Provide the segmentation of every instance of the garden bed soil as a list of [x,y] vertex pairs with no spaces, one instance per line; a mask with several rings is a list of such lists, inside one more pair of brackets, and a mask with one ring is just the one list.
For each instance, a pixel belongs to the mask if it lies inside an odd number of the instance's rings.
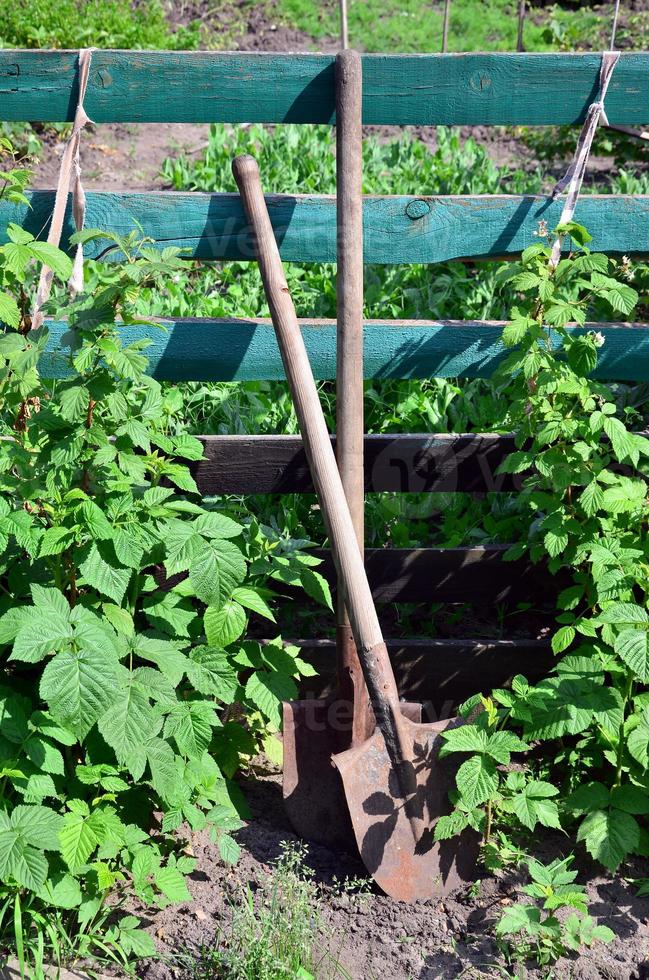
[[[629,880],[608,876],[585,859],[581,861],[579,880],[586,882],[591,914],[614,931],[615,940],[558,962],[552,970],[532,968],[526,970],[508,965],[498,953],[492,938],[494,921],[513,900],[521,879],[516,873],[484,877],[472,896],[467,888],[443,900],[406,905],[387,898],[372,887],[350,894],[341,891],[336,882],[367,877],[357,854],[334,852],[323,846],[310,845],[307,860],[322,891],[324,933],[317,946],[330,952],[329,966],[338,959],[343,970],[337,975],[355,980],[432,980],[465,977],[553,977],[580,980],[647,980],[649,976],[649,898],[635,898],[636,888]],[[228,935],[232,904],[248,884],[254,889],[267,878],[283,841],[296,841],[283,809],[280,773],[267,768],[241,784],[254,816],[237,835],[243,850],[239,865],[225,867],[207,834],[192,835],[190,849],[199,861],[189,885],[195,902],[168,908],[145,920],[161,951],[161,959],[142,966],[138,975],[145,980],[189,980],[192,975],[188,963],[201,947],[218,947]],[[536,840],[538,857],[549,861],[568,847],[568,839],[558,835]],[[640,877],[649,873],[645,861],[629,872],[630,877]]]

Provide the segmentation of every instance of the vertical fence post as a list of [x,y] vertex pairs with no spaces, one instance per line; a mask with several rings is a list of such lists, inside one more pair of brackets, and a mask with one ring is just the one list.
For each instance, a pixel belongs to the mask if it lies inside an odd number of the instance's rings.
[[347,0],[339,0],[340,12],[340,26],[341,46],[343,50],[348,49],[349,45],[348,17]]
[[[362,172],[362,62],[359,54],[351,49],[338,54],[336,61],[337,283],[336,453],[339,470],[361,553],[364,546],[364,507],[363,302],[364,296]],[[345,605],[343,588],[338,588],[337,646],[339,697],[353,704],[351,745],[359,744],[373,732],[375,724]]]
[[518,11],[518,25],[517,48],[518,52],[524,52],[524,24],[526,12],[526,0],[519,0]]
[[448,47],[448,24],[451,14],[451,0],[444,0],[444,22],[442,28],[442,54],[446,54]]

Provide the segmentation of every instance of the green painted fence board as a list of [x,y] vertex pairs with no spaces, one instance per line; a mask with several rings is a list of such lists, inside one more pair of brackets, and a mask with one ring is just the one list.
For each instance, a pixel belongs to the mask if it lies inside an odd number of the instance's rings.
[[[184,320],[164,321],[166,332],[154,326],[123,328],[122,335],[126,343],[147,335],[152,341],[147,351],[151,373],[160,380],[185,381],[277,380],[285,377],[272,326],[268,320]],[[490,375],[505,353],[499,340],[503,324],[480,321],[399,321],[385,322],[369,321],[365,327],[364,373],[367,378],[484,377]],[[597,376],[601,378],[649,381],[649,325],[599,325],[589,325],[604,332],[606,344],[601,348]],[[336,329],[333,321],[314,321],[302,324],[304,337],[315,376],[319,379],[335,378]],[[50,326],[49,351],[42,364],[44,375],[63,378],[67,372],[67,346],[71,337],[65,322],[52,322]]]
[[[532,242],[541,218],[552,228],[559,220],[562,202],[543,197],[486,195],[461,197],[366,197],[364,204],[364,236],[365,258],[368,263],[429,263],[465,257],[507,256],[516,254]],[[187,247],[191,256],[203,259],[251,259],[252,244],[237,194],[164,193],[89,193],[85,227],[98,227],[124,233],[141,227],[144,234],[165,245],[172,244]],[[267,197],[270,214],[283,258],[288,261],[335,261],[336,239],[336,209],[334,197],[280,195]],[[588,227],[594,239],[591,247],[612,253],[649,254],[649,196],[607,196],[585,195],[578,202],[576,218]],[[6,225],[12,220],[41,236],[46,231],[53,204],[53,193],[41,191],[30,194],[31,208],[0,202],[0,240],[6,240]],[[94,242],[88,246],[88,255],[99,255],[107,244]],[[75,230],[69,207],[64,230],[65,239]],[[409,218],[408,210],[422,217]],[[412,201],[422,205],[413,210]]]
[[[271,122],[329,123],[334,115],[332,55],[191,52],[113,51],[94,52],[86,102],[88,114],[96,122]],[[598,88],[600,54],[477,54],[453,55],[364,55],[364,121],[368,124],[480,124],[563,124],[581,121]],[[77,89],[75,52],[4,49],[0,54],[0,119],[30,121],[72,121]],[[625,52],[615,70],[605,102],[610,122],[631,125],[649,122],[649,54]]]

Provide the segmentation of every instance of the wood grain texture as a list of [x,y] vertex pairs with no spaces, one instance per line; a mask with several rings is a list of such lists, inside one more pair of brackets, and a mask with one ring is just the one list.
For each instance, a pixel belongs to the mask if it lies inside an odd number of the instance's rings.
[[[477,602],[491,604],[506,600],[533,601],[548,593],[548,587],[556,593],[560,576],[551,576],[543,565],[534,565],[525,559],[507,563],[503,559],[507,544],[481,547],[401,549],[391,548],[365,549],[365,566],[374,602],[378,604],[398,602]],[[319,569],[335,589],[335,573],[331,555],[327,548],[313,551],[324,563]]]
[[[267,319],[177,319],[172,321],[160,321],[167,329],[150,326],[127,327],[120,331],[125,344],[146,336],[151,342],[146,352],[149,359],[149,372],[159,380],[180,381],[215,381],[282,380],[285,376],[272,325]],[[501,342],[502,324],[486,321],[366,321],[364,333],[364,378],[489,377],[505,355]],[[605,338],[595,376],[607,379],[649,381],[649,324],[617,325],[588,324],[583,328],[572,328],[577,333],[590,329],[600,329]],[[336,327],[333,321],[301,321],[302,331],[314,376],[319,379],[336,378]],[[41,362],[43,376],[57,378],[67,377],[70,335],[65,321],[50,321],[48,349]]]
[[[334,57],[329,55],[98,50],[94,52],[86,105],[89,116],[96,122],[264,122],[331,123],[334,117]],[[598,89],[600,54],[474,54],[454,55],[364,55],[364,120],[365,124],[473,125],[516,124],[541,125],[581,122]],[[72,121],[77,85],[77,52],[10,50],[0,51],[0,113],[3,119],[23,121]],[[624,53],[616,70],[605,103],[611,123],[634,125],[649,122],[649,54]]]
[[[462,701],[479,691],[487,693],[495,687],[505,687],[516,674],[523,674],[531,682],[536,682],[548,674],[555,659],[548,642],[534,638],[513,640],[404,638],[386,640],[401,699],[423,702],[430,721],[453,717]],[[335,646],[332,640],[294,640],[302,648],[302,656],[318,670],[318,677],[303,679],[301,697],[321,697],[329,695],[334,690],[335,666]]]
[[[554,228],[561,215],[561,202],[538,196],[479,195],[475,196],[365,196],[363,206],[364,262],[371,264],[433,263],[464,258],[510,257],[537,240],[534,236],[541,218]],[[99,227],[123,234],[139,229],[162,246],[173,245],[187,249],[187,256],[204,260],[238,259],[249,260],[254,257],[252,238],[237,194],[171,193],[167,192],[129,193],[90,192],[87,196],[86,228]],[[331,196],[267,195],[266,200],[282,260],[300,262],[336,262],[336,200]],[[649,196],[586,195],[581,196],[575,218],[587,226],[593,237],[592,248],[612,254],[649,255]],[[6,241],[7,224],[14,221],[41,238],[46,234],[54,201],[53,191],[36,191],[28,195],[31,207],[0,201],[0,241]],[[62,247],[68,247],[68,239],[75,229],[69,206],[63,230]],[[106,242],[90,242],[85,250],[91,258],[105,254]]]
[[[385,435],[364,435],[364,492],[387,491],[417,493],[461,491],[475,493],[517,490],[524,475],[500,475],[496,472],[499,465],[514,448],[513,436],[486,434],[389,434]],[[202,495],[289,493],[313,493],[314,489],[301,436],[224,435],[201,437],[205,450],[205,459],[192,465],[193,473]]]

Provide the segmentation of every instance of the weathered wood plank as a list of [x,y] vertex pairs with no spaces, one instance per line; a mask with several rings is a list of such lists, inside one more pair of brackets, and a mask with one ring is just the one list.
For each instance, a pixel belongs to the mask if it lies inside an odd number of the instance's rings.
[[[430,721],[452,717],[461,703],[476,692],[489,693],[493,688],[506,686],[516,674],[524,674],[532,683],[547,675],[555,660],[547,640],[533,638],[512,640],[403,638],[386,640],[401,698],[423,702]],[[318,677],[303,679],[301,697],[319,697],[329,695],[335,688],[335,644],[333,640],[304,640],[293,641],[302,647],[302,656],[318,670]]]
[[[430,263],[459,259],[515,256],[535,240],[534,234],[542,218],[553,228],[560,220],[561,202],[538,196],[481,195],[460,197],[367,196],[364,200],[364,260],[371,264]],[[207,260],[254,258],[251,236],[237,194],[96,192],[87,194],[86,228],[97,227],[123,234],[139,229],[160,244],[188,248],[187,256]],[[299,262],[336,262],[336,203],[332,196],[269,195],[266,199],[283,260]],[[583,195],[578,204],[576,216],[593,234],[592,248],[614,254],[649,255],[649,196]],[[41,237],[48,228],[54,200],[53,192],[39,190],[29,195],[30,207],[0,201],[0,241],[5,241],[8,222],[17,223]],[[87,253],[94,258],[105,253],[107,242],[97,241],[88,244]],[[69,205],[63,232],[64,247],[75,229]]]
[[[499,463],[514,449],[513,436],[490,434],[386,434],[382,435],[366,435],[364,440],[365,492],[468,492],[510,491],[520,488],[522,475],[497,475]],[[286,493],[314,493],[313,486],[301,436],[225,435],[201,437],[205,447],[205,459],[193,465],[193,473],[202,495]]]
[[[182,381],[283,380],[284,372],[272,325],[267,319],[177,319],[163,322],[167,331],[151,326],[125,327],[121,332],[125,344],[141,337],[149,338],[149,372],[159,380]],[[400,321],[366,321],[364,343],[364,373],[366,378],[489,377],[505,355],[500,340],[503,325],[490,321]],[[605,336],[595,376],[603,379],[649,381],[649,324],[588,324],[583,328],[573,328],[576,333],[598,328]],[[334,321],[309,321],[302,324],[307,348],[316,379],[331,379],[336,377],[336,331]],[[65,321],[49,322],[50,338],[40,366],[45,377],[61,378],[68,374],[69,335]]]
[[[85,107],[95,122],[269,122],[330,123],[334,116],[333,55],[98,50],[94,53]],[[566,54],[365,55],[363,59],[365,124],[483,124],[558,124],[582,122],[588,104],[597,96],[600,54]],[[0,91],[2,119],[26,121],[72,121],[76,99],[76,52],[8,49],[0,52]],[[611,123],[633,125],[649,122],[649,56],[644,53],[623,53],[607,94],[607,114]]]
[[[484,547],[400,549],[393,548],[365,549],[365,565],[374,600],[378,604],[400,602],[471,602],[493,604],[506,600],[513,601],[533,600],[548,593],[549,586],[556,591],[559,578],[551,576],[543,565],[534,565],[525,559],[514,562],[502,561],[507,545],[496,545]],[[335,571],[330,553],[326,548],[313,551],[324,563],[319,569],[335,589]]]

